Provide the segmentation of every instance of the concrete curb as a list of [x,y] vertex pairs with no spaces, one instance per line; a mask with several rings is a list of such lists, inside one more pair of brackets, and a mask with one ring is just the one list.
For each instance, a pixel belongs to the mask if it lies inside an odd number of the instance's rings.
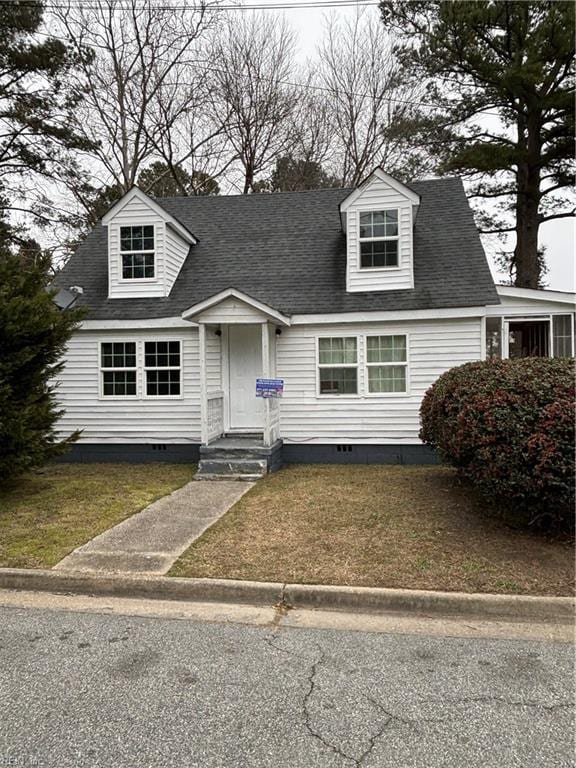
[[110,574],[96,574],[74,571],[39,571],[24,569],[0,569],[0,589],[5,589],[118,597],[184,601],[236,603],[275,605],[282,599],[282,585],[274,583],[208,579],[194,579],[158,576]]
[[570,597],[542,597],[511,595],[477,594],[339,586],[309,585],[210,579],[194,579],[159,576],[108,574],[90,574],[83,572],[0,568],[0,589],[166,600],[232,603],[273,606],[282,603],[294,608],[332,610],[374,614],[379,613],[412,613],[421,615],[432,614],[436,616],[469,616],[504,620],[573,623],[576,601]]
[[290,585],[285,587],[285,599],[288,604],[304,608],[354,611],[370,613],[395,612],[422,614],[469,616],[520,621],[527,620],[573,622],[576,604],[572,597],[547,597],[428,591],[418,590],[316,585]]

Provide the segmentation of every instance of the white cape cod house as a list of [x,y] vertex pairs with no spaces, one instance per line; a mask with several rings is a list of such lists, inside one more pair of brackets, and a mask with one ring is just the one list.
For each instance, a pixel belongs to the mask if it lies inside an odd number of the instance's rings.
[[[461,181],[453,178],[402,184],[378,168],[357,189],[335,189],[265,195],[152,199],[135,187],[113,206],[59,274],[56,286],[76,291],[88,315],[70,342],[57,394],[65,411],[60,427],[63,434],[83,430],[69,458],[81,460],[192,461],[201,456],[205,475],[227,469],[234,474],[257,474],[284,461],[421,462],[434,458],[418,439],[420,402],[427,388],[448,368],[488,356],[574,355],[574,294],[494,286]],[[282,398],[256,397],[256,379],[283,379]],[[236,464],[230,458],[253,459],[252,466]]]

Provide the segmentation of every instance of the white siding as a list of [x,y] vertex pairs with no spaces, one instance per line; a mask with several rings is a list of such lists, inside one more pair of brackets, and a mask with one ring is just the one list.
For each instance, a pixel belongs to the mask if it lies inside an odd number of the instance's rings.
[[[412,204],[407,198],[380,179],[374,178],[366,187],[361,194],[347,210],[347,291],[352,292],[409,289],[414,287],[412,250],[413,246],[413,217]],[[360,269],[359,237],[359,211],[393,209],[399,209],[399,268],[391,269]]]
[[266,322],[267,318],[259,311],[250,306],[241,300],[236,298],[229,298],[206,310],[193,319],[198,322],[217,324],[221,323],[228,324],[244,324],[261,323]]
[[208,393],[220,391],[223,389],[222,374],[222,365],[221,336],[216,335],[215,328],[210,326],[206,328],[206,380]]
[[178,233],[174,231],[170,225],[166,225],[165,230],[165,281],[166,295],[169,295],[172,288],[188,254],[190,246]]
[[566,302],[558,302],[542,297],[532,299],[500,295],[501,305],[491,305],[486,307],[486,314],[489,316],[524,317],[554,314],[569,314],[575,310],[574,304]]
[[[304,325],[284,328],[278,337],[270,326],[270,349],[276,348],[276,366],[271,358],[271,373],[285,379],[285,394],[279,402],[281,423],[280,434],[287,443],[366,443],[381,444],[418,443],[419,405],[426,390],[446,369],[482,357],[482,318],[458,319]],[[200,374],[198,329],[192,326],[188,329],[105,331],[78,331],[69,343],[66,367],[60,377],[58,399],[66,412],[59,425],[63,436],[77,429],[84,430],[80,441],[90,443],[200,443]],[[319,396],[317,392],[317,367],[316,348],[318,336],[355,335],[359,337],[359,370],[360,392],[364,391],[365,334],[407,334],[409,346],[409,395]],[[139,397],[132,399],[113,399],[99,397],[99,345],[101,341],[137,340],[181,339],[183,355],[183,397],[151,399],[142,397],[142,381],[139,387]],[[216,335],[214,325],[206,327],[207,393],[214,393],[228,386],[222,371],[221,338]]]
[[[83,431],[80,442],[95,443],[111,442],[118,443],[197,443],[200,439],[200,411],[198,333],[197,327],[187,329],[124,331],[80,331],[74,334],[68,345],[66,365],[59,378],[58,399],[65,412],[59,426],[61,434],[66,435],[78,429]],[[99,396],[99,349],[101,341],[126,341],[169,340],[182,341],[182,398],[142,398],[142,382],[139,377],[139,397],[124,399],[104,398]]]
[[[379,444],[418,443],[420,401],[426,390],[440,375],[451,367],[482,358],[481,317],[455,320],[417,321],[409,323],[373,323],[301,326],[284,329],[277,341],[277,375],[285,380],[284,396],[280,403],[281,435],[286,442],[327,443],[374,443]],[[409,334],[409,395],[319,396],[317,392],[317,370],[316,345],[318,336],[359,335],[359,391],[363,392],[365,350],[363,334]]]

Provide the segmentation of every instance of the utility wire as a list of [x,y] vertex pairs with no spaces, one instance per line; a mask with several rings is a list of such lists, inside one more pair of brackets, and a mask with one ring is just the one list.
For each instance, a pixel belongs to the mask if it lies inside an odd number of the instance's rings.
[[[217,11],[258,10],[286,10],[336,8],[372,7],[380,5],[377,0],[313,0],[273,3],[268,1],[261,4],[252,3],[220,4],[216,1],[213,5],[205,6],[200,3],[190,3],[182,5],[165,5],[150,3],[154,10],[173,11],[195,10],[204,7]],[[149,6],[147,0],[143,0],[141,4],[136,3],[132,4],[126,0],[119,0],[110,4],[106,2],[96,3],[85,3],[75,0],[75,2],[65,3],[48,2],[41,5],[44,10],[66,10],[70,8],[93,10],[110,9],[114,11],[120,11],[133,9],[144,10]],[[0,0],[5,3],[12,4],[35,6],[34,0]]]

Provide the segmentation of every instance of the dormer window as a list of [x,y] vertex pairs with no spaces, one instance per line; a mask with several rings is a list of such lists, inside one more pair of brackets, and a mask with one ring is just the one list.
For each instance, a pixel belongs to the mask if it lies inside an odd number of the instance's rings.
[[155,275],[155,230],[154,225],[145,225],[143,226],[121,226],[120,231],[120,244],[122,271],[122,280],[128,280],[154,279]]
[[361,269],[384,268],[398,268],[399,261],[398,209],[389,209],[376,211],[360,212],[359,217],[360,265]]

